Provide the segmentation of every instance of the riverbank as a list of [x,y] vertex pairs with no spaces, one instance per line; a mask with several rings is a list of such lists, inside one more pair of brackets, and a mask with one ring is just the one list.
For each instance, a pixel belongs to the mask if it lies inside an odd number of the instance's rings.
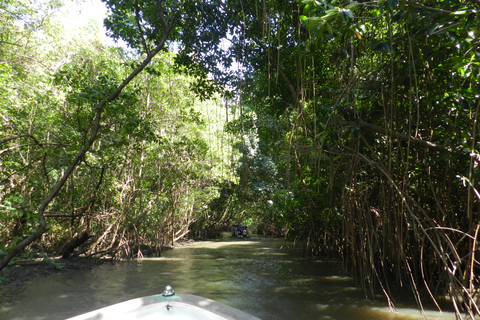
[[25,282],[60,273],[65,273],[79,271],[90,270],[105,263],[118,263],[118,261],[107,259],[102,259],[87,257],[74,257],[66,259],[61,259],[61,257],[45,257],[43,258],[36,258],[32,259],[18,260],[12,265],[5,268],[4,270],[0,271],[0,286],[17,286]]
[[[24,282],[34,280],[43,277],[47,277],[55,274],[91,270],[106,263],[114,264],[117,263],[121,263],[121,261],[107,258],[98,258],[83,256],[77,256],[64,259],[59,256],[43,256],[41,257],[17,260],[14,264],[0,271],[0,286],[17,286],[24,283]],[[194,240],[188,240],[176,242],[173,246],[166,246],[162,248],[162,252],[178,247],[182,247],[194,243]]]

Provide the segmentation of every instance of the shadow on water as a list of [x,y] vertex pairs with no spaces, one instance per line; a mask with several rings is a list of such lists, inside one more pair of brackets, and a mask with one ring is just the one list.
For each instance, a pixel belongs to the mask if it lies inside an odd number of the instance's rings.
[[[242,310],[263,319],[370,319],[425,319],[414,305],[392,312],[380,301],[375,303],[365,299],[363,292],[354,286],[352,279],[341,272],[341,266],[338,262],[307,259],[280,239],[253,237],[246,239],[226,237],[220,240],[198,242],[166,252],[160,258],[149,258],[113,265],[105,264],[92,271],[59,274],[23,284],[13,298],[0,306],[0,319],[18,320],[31,319],[63,319],[111,304],[139,297],[160,293],[168,283],[178,292],[203,296]],[[427,312],[427,319],[456,319],[452,313]]]

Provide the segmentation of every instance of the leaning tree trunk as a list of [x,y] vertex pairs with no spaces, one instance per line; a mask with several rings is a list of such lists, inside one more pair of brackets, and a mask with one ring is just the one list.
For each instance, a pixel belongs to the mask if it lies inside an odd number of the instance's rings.
[[90,138],[68,167],[63,176],[57,183],[46,199],[42,203],[38,211],[39,216],[38,217],[39,226],[36,232],[28,237],[15,247],[9,251],[5,257],[0,262],[0,271],[17,255],[27,246],[42,236],[48,229],[44,214],[46,208],[50,202],[54,199],[61,189],[80,161],[85,155],[95,140],[100,127],[101,116],[103,109],[107,102],[116,98],[120,92],[120,90],[115,97],[111,96],[111,100],[107,99],[101,102],[97,107],[96,116],[94,122],[94,128],[91,133]]

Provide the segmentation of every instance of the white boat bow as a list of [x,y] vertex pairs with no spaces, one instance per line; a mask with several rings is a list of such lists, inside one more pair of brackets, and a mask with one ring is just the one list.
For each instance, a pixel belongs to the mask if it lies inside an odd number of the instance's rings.
[[194,295],[186,294],[175,294],[172,288],[168,286],[164,293],[159,295],[153,295],[134,299],[98,309],[66,320],[108,320],[139,319],[146,320],[150,319],[161,320],[166,319],[179,320],[260,320],[260,319],[242,311],[210,299]]

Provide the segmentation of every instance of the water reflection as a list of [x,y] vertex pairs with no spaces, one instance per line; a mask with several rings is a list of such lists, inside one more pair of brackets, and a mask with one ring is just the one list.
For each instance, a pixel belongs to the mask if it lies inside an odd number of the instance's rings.
[[[161,258],[151,258],[114,265],[103,265],[94,271],[61,274],[27,283],[21,287],[15,297],[0,304],[0,319],[22,320],[27,319],[62,319],[111,304],[142,296],[160,293],[167,284],[172,285],[176,291],[204,296],[250,313],[262,319],[402,319],[424,319],[421,313],[412,308],[402,308],[392,312],[381,302],[374,303],[365,299],[362,291],[353,286],[352,279],[341,273],[341,266],[336,262],[308,260],[279,239],[253,237],[240,240],[228,237],[220,240],[200,242],[165,252]],[[454,314],[429,312],[427,319],[455,319]]]

